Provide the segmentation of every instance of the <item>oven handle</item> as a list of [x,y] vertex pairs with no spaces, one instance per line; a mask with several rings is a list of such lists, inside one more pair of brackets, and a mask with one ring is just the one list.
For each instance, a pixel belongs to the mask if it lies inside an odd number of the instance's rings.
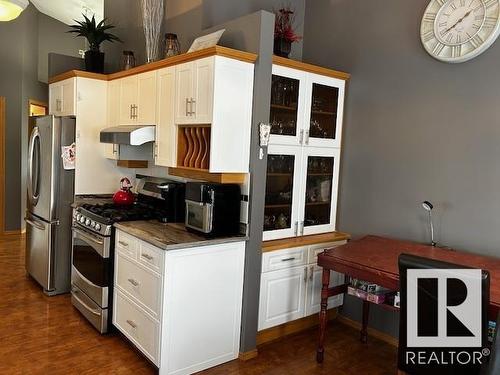
[[94,236],[80,229],[75,226],[73,226],[73,230],[80,235],[93,242],[99,245],[104,245],[104,243],[103,241],[98,239]]
[[101,315],[100,311],[98,311],[92,308],[84,302],[78,297],[77,296],[78,290],[77,290],[74,288],[72,288],[72,292],[73,292],[72,296],[87,310],[93,314],[97,316],[101,316]]

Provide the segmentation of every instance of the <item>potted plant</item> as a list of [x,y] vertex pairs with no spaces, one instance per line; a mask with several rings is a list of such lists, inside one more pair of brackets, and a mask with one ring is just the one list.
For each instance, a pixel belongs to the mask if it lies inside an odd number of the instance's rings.
[[275,19],[274,42],[274,54],[284,57],[288,57],[291,51],[291,44],[300,40],[302,37],[296,34],[294,30],[295,16],[294,11],[288,6],[284,6],[275,12]]
[[106,18],[96,24],[95,17],[93,15],[91,20],[85,15],[83,15],[84,19],[83,21],[74,21],[78,24],[70,25],[71,30],[67,31],[86,38],[89,44],[89,48],[85,53],[85,67],[86,71],[100,73],[104,73],[104,52],[100,52],[100,45],[105,41],[113,42],[116,41],[121,41],[118,37],[106,31],[115,27],[113,25],[105,24]]

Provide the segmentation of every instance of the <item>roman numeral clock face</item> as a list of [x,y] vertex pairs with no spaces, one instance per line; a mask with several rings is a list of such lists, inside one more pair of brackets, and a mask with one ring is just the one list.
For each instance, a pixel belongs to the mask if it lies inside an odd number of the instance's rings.
[[439,60],[452,63],[464,62],[477,56],[491,46],[498,36],[500,31],[500,0],[431,0],[424,14],[421,25],[421,40],[426,50],[430,55]]

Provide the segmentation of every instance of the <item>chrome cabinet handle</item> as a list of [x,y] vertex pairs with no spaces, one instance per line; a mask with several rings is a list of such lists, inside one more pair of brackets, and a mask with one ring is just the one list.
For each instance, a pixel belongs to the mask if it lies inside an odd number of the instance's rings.
[[300,235],[303,236],[304,234],[304,221],[301,221],[300,224]]
[[310,269],[309,280],[311,281],[313,280],[314,270],[314,266],[312,265],[311,264]]
[[196,111],[194,106],[196,102],[197,101],[193,98],[191,98],[190,103],[190,107],[191,111],[190,113],[191,115],[195,115]]
[[129,278],[128,280],[132,285],[136,287],[139,286],[139,282],[136,281],[136,280]]
[[136,327],[137,329],[137,325],[134,321],[130,320],[126,320],[126,321],[131,327],[135,329]]
[[150,261],[154,259],[151,255],[143,253],[142,255],[141,253],[141,256]]
[[297,236],[298,232],[298,221],[296,221],[294,225],[294,235]]
[[308,145],[309,145],[309,131],[308,129],[305,133],[305,144]]
[[289,257],[291,258],[286,258],[280,260],[283,262],[291,261],[297,259],[294,257]]
[[130,106],[129,114],[129,118],[132,119],[133,117],[133,113],[132,115],[133,111],[132,104]]
[[186,109],[185,113],[186,111],[186,116],[189,116],[190,115],[189,108],[190,101],[189,98],[186,98],[185,109]]
[[127,243],[122,241],[118,241],[119,244],[125,247],[127,247],[130,245]]
[[138,106],[136,105],[133,106],[134,112],[134,119],[137,119],[138,117]]
[[304,281],[306,284],[308,277],[308,267],[306,267],[308,266],[304,267]]
[[301,130],[299,134],[300,134],[299,137],[299,144],[302,144],[304,139],[304,130]]
[[56,99],[56,111],[62,111],[62,100],[60,99]]

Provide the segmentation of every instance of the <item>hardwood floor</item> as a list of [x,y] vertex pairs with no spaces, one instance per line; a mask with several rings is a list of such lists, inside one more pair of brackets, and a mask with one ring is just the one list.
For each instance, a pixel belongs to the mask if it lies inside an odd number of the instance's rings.
[[[66,374],[154,374],[158,371],[118,335],[100,336],[71,305],[69,295],[46,297],[39,286],[26,275],[24,268],[24,237],[10,236],[0,240],[0,374],[53,375]],[[257,358],[244,362],[236,360],[203,372],[207,375],[230,374],[356,374],[396,374],[396,348],[375,339],[370,339],[366,346],[358,341],[359,333],[350,327],[334,322],[330,326],[327,334],[325,362],[321,367],[315,361],[316,330],[308,331],[261,347]]]

